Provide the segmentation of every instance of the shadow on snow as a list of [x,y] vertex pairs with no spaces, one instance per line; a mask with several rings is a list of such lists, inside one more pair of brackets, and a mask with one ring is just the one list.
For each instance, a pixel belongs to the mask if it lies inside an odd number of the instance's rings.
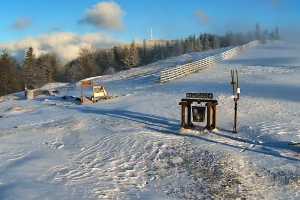
[[[115,110],[101,109],[90,107],[77,107],[78,110],[83,113],[89,113],[112,117],[112,118],[128,120],[145,125],[144,128],[150,131],[166,134],[169,134],[191,138],[207,142],[221,145],[240,150],[244,149],[246,148],[233,144],[229,144],[225,142],[215,140],[212,138],[208,138],[204,136],[198,135],[193,135],[183,134],[185,135],[179,133],[180,128],[180,124],[179,120],[169,119],[167,118],[149,114],[136,112],[125,110]],[[261,147],[260,149],[255,149],[247,148],[247,151],[286,159],[293,161],[300,161],[299,159],[282,155],[275,150],[287,150],[291,152],[300,153],[300,148],[294,146],[290,146],[288,141],[267,140],[268,142],[261,143],[251,140],[244,138],[238,137],[238,135],[226,134],[224,131],[220,133],[211,133],[220,138],[230,140],[233,142],[242,142],[246,144],[253,145]]]

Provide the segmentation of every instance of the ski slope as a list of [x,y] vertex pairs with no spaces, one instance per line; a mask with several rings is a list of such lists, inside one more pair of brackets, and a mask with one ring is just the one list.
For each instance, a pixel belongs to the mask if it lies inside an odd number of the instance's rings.
[[[81,106],[57,97],[42,97],[33,101],[24,100],[21,93],[3,97],[0,104],[0,199],[240,199],[300,199],[300,146],[290,144],[300,142],[300,87],[300,44],[281,42],[271,42],[243,52],[240,56],[186,77],[164,84],[159,84],[157,80],[158,72],[164,68],[206,56],[216,52],[187,54],[179,57],[156,62],[150,65],[98,78],[105,86],[109,93],[117,98],[92,105]],[[213,92],[219,102],[218,111],[218,129],[212,133],[180,130],[180,112],[178,103],[186,92]],[[233,102],[231,98],[230,69],[239,69],[242,95],[239,104],[239,134],[232,134],[228,130],[232,130]],[[47,87],[56,87],[65,95],[78,95],[80,91],[77,85],[59,84],[52,84]]]

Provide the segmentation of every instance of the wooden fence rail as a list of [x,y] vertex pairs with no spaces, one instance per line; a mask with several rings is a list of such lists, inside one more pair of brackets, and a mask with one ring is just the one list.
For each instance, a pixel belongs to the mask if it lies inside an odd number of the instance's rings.
[[242,51],[246,49],[251,48],[255,46],[260,42],[257,41],[253,41],[244,45],[235,47],[228,50],[224,52],[198,60],[197,61],[174,67],[164,70],[160,72],[160,83],[163,83],[176,79],[186,76],[192,73],[198,72],[198,71],[208,67],[224,60],[229,59],[237,55]]

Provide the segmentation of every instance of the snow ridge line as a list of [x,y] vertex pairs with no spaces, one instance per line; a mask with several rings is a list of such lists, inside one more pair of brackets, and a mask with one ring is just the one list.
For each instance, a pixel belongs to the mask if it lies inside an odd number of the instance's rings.
[[160,83],[164,83],[172,80],[180,78],[199,71],[217,63],[231,58],[235,56],[240,52],[246,49],[251,48],[255,46],[260,42],[256,40],[240,46],[238,46],[230,49],[221,53],[215,54],[217,55],[207,57],[194,62],[189,63],[182,65],[177,66],[160,72]]

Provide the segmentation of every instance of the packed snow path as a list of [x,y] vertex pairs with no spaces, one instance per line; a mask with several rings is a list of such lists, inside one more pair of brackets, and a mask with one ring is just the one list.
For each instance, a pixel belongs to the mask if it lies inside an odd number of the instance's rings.
[[[0,199],[238,199],[300,199],[300,147],[289,143],[300,142],[300,95],[298,94],[300,82],[300,45],[281,42],[276,42],[258,46],[231,60],[187,77],[161,85],[156,83],[153,72],[182,60],[204,56],[200,54],[187,55],[158,62],[148,66],[110,76],[101,77],[109,92],[118,98],[88,106],[81,106],[55,98],[44,97],[33,101],[24,100],[20,94],[6,96],[0,100]],[[213,92],[219,102],[218,125],[219,129],[212,133],[202,133],[180,130],[179,101],[188,92]],[[227,131],[232,129],[233,103],[230,84],[230,69],[240,69],[242,97],[239,103],[239,134],[233,134]],[[77,87],[62,91],[71,94],[79,93]]]

